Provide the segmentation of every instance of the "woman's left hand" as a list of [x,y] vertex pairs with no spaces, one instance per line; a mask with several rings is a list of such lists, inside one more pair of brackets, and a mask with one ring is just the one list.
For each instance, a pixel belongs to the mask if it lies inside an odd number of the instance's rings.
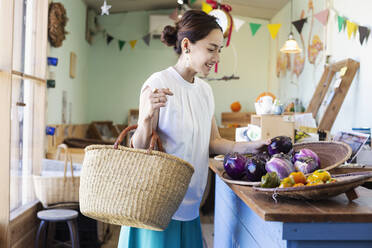
[[258,153],[267,150],[267,146],[270,144],[271,140],[272,139],[268,139],[266,140],[261,140],[253,141],[248,143],[249,145],[249,149],[251,153]]

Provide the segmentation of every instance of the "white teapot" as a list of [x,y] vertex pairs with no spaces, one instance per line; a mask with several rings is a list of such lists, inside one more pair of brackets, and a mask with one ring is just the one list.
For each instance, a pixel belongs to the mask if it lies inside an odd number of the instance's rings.
[[255,103],[255,106],[257,114],[271,114],[272,112],[273,102],[273,98],[270,96],[261,96],[263,97],[259,98],[258,102]]

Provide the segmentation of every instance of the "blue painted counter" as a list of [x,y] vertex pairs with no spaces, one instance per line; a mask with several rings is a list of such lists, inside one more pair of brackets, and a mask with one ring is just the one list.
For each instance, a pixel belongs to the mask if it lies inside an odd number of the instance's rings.
[[301,248],[325,247],[330,248],[359,248],[372,247],[372,191],[361,187],[356,190],[360,198],[349,203],[345,195],[341,195],[328,200],[316,202],[280,199],[276,205],[272,198],[253,191],[249,186],[229,185],[220,179],[220,172],[217,168],[216,163],[212,161],[210,167],[216,174],[215,214],[214,219],[214,248],[243,248],[247,247],[252,248],[259,247],[272,248],[276,247]]

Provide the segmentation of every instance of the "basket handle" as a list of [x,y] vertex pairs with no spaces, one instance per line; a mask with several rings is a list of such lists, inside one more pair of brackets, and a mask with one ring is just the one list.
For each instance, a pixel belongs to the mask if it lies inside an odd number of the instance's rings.
[[[151,139],[150,146],[148,150],[150,153],[154,149],[156,143],[159,151],[164,152],[164,151],[160,138],[156,132],[157,131],[153,130],[152,133]],[[114,148],[117,149],[118,149],[119,144],[120,144],[128,133],[132,130],[137,129],[138,125],[136,123],[135,125],[129,126],[122,131],[116,140],[114,144]]]
[[74,184],[73,163],[72,165],[72,156],[69,150],[68,151],[68,147],[66,144],[62,143],[63,144],[58,145],[57,150],[56,159],[59,160],[60,158],[60,153],[61,149],[64,149],[65,153],[64,164],[64,182],[66,182],[67,178],[67,173],[68,159],[70,162],[70,167],[73,184]]

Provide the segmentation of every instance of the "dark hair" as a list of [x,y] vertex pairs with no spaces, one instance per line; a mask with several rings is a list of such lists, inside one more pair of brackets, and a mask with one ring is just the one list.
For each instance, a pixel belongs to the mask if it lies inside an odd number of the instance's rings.
[[181,42],[185,37],[189,39],[191,43],[195,43],[200,40],[206,37],[211,31],[215,29],[220,29],[222,32],[222,29],[216,21],[216,17],[209,15],[204,12],[200,10],[189,10],[184,13],[181,19],[177,22],[175,27],[173,26],[167,25],[164,29],[161,36],[161,41],[168,46],[173,46],[177,54],[181,55],[182,51],[181,46]]

